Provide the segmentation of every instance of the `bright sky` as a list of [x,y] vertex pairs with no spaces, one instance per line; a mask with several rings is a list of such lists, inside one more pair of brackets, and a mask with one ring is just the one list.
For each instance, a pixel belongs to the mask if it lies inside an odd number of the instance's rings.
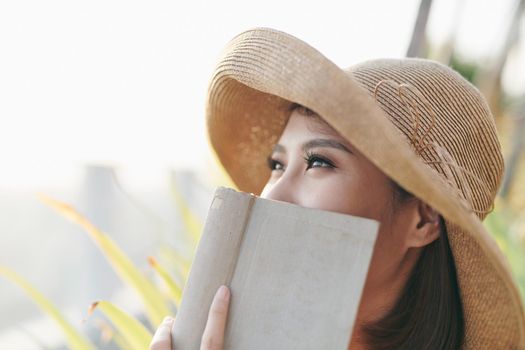
[[[215,61],[223,46],[236,34],[251,27],[264,26],[286,31],[313,45],[340,66],[346,66],[370,58],[403,56],[410,38],[419,0],[393,1],[294,1],[270,0],[254,2],[240,1],[94,1],[1,1],[0,9],[0,188],[62,183],[83,164],[102,163],[134,170],[135,177],[156,181],[149,175],[169,167],[202,169],[210,157],[204,126],[204,100],[208,82]],[[457,41],[463,55],[476,57],[489,55],[496,47],[510,15],[513,0],[474,1],[466,0]],[[428,31],[437,42],[444,41],[451,29],[457,0],[435,0]]]

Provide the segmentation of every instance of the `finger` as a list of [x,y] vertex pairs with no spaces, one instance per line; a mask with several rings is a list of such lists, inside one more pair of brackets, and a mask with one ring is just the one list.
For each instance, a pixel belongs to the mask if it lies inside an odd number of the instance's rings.
[[222,350],[224,343],[224,335],[229,305],[230,293],[229,288],[223,285],[218,290],[215,295],[212,303],[210,307],[207,323],[202,338],[200,350]]
[[174,318],[169,316],[166,316],[160,326],[157,329],[153,337],[150,345],[149,350],[171,350],[171,328],[173,324]]

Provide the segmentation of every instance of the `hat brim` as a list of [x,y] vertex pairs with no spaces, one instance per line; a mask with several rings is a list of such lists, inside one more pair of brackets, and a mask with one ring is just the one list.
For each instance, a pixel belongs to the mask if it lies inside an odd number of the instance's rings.
[[[210,82],[206,112],[209,139],[220,161],[240,190],[256,194],[260,193],[270,174],[265,161],[286,125],[292,102],[303,105],[317,113],[381,170],[407,190],[439,211],[446,221],[452,251],[454,255],[465,312],[467,339],[473,336],[488,339],[480,330],[487,326],[498,327],[493,321],[496,314],[510,308],[514,311],[505,317],[514,316],[518,340],[525,343],[525,323],[520,295],[510,273],[506,259],[477,216],[464,205],[458,193],[440,176],[420,159],[370,95],[350,76],[312,47],[291,35],[271,29],[259,28],[242,33],[234,38],[225,49]],[[486,300],[486,288],[493,288],[499,284],[498,300]],[[491,311],[486,308],[499,307],[500,302],[506,305],[503,309]]]

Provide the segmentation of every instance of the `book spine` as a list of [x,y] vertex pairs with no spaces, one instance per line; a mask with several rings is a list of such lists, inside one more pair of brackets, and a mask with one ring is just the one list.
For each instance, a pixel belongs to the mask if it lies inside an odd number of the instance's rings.
[[172,348],[178,350],[199,350],[201,339],[207,320],[209,308],[215,293],[221,284],[229,285],[235,269],[246,226],[254,200],[253,196],[222,187],[219,187],[216,191],[208,212],[205,225],[197,249],[188,280],[184,288],[181,304],[177,313],[172,331]]

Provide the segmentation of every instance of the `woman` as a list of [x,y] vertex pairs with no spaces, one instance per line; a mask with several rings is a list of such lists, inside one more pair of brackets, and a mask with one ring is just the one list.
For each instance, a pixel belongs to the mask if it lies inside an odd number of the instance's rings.
[[[475,88],[450,69],[434,62],[414,59],[369,61],[343,71],[305,43],[284,33],[268,29],[256,29],[238,35],[227,47],[210,84],[207,113],[210,140],[220,160],[240,190],[257,193],[266,198],[375,219],[381,222],[349,349],[525,349],[525,319],[521,299],[502,255],[480,222],[491,210],[503,170],[501,151],[492,117],[483,98]],[[229,290],[222,286],[212,303],[201,349],[221,349],[227,317]],[[153,349],[169,349],[170,320],[157,329],[152,345]]]

